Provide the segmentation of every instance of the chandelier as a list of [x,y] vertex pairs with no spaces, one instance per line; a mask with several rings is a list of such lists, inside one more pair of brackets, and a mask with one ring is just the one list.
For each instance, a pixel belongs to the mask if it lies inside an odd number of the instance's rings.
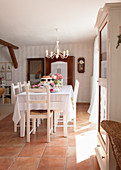
[[[58,38],[57,37],[56,45],[54,51],[50,51],[50,54],[47,49],[46,51],[46,57],[49,58],[53,59],[54,58],[58,59],[60,57],[63,59],[68,57],[69,55],[69,50],[63,51],[63,52],[60,50]],[[58,30],[59,29],[56,29],[56,33]]]

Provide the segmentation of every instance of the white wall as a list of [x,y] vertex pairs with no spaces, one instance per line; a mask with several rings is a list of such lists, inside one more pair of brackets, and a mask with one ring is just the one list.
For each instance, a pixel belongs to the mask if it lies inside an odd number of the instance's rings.
[[[60,45],[60,47],[62,51],[68,49],[69,49],[70,53],[70,56],[75,56],[75,79],[78,79],[80,83],[78,98],[78,102],[90,102],[90,78],[92,74],[92,66],[93,60],[92,62],[93,50],[93,42],[87,42],[83,43],[71,44],[66,44]],[[26,58],[36,58],[45,57],[45,51],[46,49],[53,50],[55,46],[56,45],[49,45],[47,46],[24,46],[19,48],[19,50],[13,50],[15,51],[18,63],[18,69],[12,69],[12,81],[15,83],[19,81],[23,81],[26,80],[27,74],[26,72],[27,66]],[[0,47],[0,62],[11,62],[11,59],[7,49],[7,47]],[[85,73],[78,73],[77,68],[77,59],[80,57],[84,57],[85,59]]]

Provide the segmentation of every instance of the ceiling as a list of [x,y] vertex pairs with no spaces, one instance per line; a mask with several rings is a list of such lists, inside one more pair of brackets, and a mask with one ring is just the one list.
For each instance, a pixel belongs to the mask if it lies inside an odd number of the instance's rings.
[[[0,0],[0,39],[2,39],[19,46],[24,45],[38,45],[55,44],[57,36],[61,43],[71,43],[94,40],[98,30],[94,27],[95,25],[97,15],[100,8],[104,6],[105,2],[121,2],[121,0]],[[58,33],[56,32],[56,28],[58,28]]]

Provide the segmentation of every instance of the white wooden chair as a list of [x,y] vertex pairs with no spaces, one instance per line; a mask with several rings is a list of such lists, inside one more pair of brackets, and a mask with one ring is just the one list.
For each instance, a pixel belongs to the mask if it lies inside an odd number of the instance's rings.
[[[53,132],[53,111],[50,110],[50,94],[49,85],[48,85],[43,89],[30,89],[27,85],[26,87],[27,103],[27,142],[30,142],[30,135],[31,133],[35,134],[36,130],[36,120],[37,118],[42,119],[47,119],[47,142],[50,142],[50,134],[54,133]],[[39,92],[41,96],[42,91],[43,92],[47,94],[45,94],[47,98],[46,100],[31,100],[30,95],[31,92]],[[42,104],[46,104],[47,106],[47,110],[30,110],[30,104],[39,104],[37,103]],[[30,119],[32,119],[32,128],[30,131]]]
[[[76,80],[73,94],[72,98],[71,98],[73,110],[75,116],[73,120],[70,122],[73,122],[74,131],[76,131],[76,104],[78,93],[79,86],[79,82],[80,81]],[[63,112],[61,111],[54,111],[54,132],[56,132],[56,127],[64,127],[64,119]],[[72,127],[72,125],[68,125],[68,127]]]
[[[30,88],[30,81],[28,81],[28,83],[26,81],[23,81],[23,85],[21,82],[19,83],[20,87],[20,92],[22,92],[26,91],[26,84],[27,86],[27,83]],[[37,119],[37,126],[38,128],[41,123],[41,120],[39,119]]]
[[[20,92],[20,87],[18,82],[17,85],[16,84],[15,86],[13,82],[11,85],[11,90],[12,104],[14,104],[15,105],[17,94],[21,93]],[[20,126],[14,123],[14,132],[17,132],[17,127],[18,127]]]

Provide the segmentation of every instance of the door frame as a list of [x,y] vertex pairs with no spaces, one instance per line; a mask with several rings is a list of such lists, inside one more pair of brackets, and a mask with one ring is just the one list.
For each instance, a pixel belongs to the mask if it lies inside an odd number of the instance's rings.
[[30,79],[30,62],[33,61],[42,61],[43,63],[43,76],[44,74],[44,58],[27,58],[27,83]]

